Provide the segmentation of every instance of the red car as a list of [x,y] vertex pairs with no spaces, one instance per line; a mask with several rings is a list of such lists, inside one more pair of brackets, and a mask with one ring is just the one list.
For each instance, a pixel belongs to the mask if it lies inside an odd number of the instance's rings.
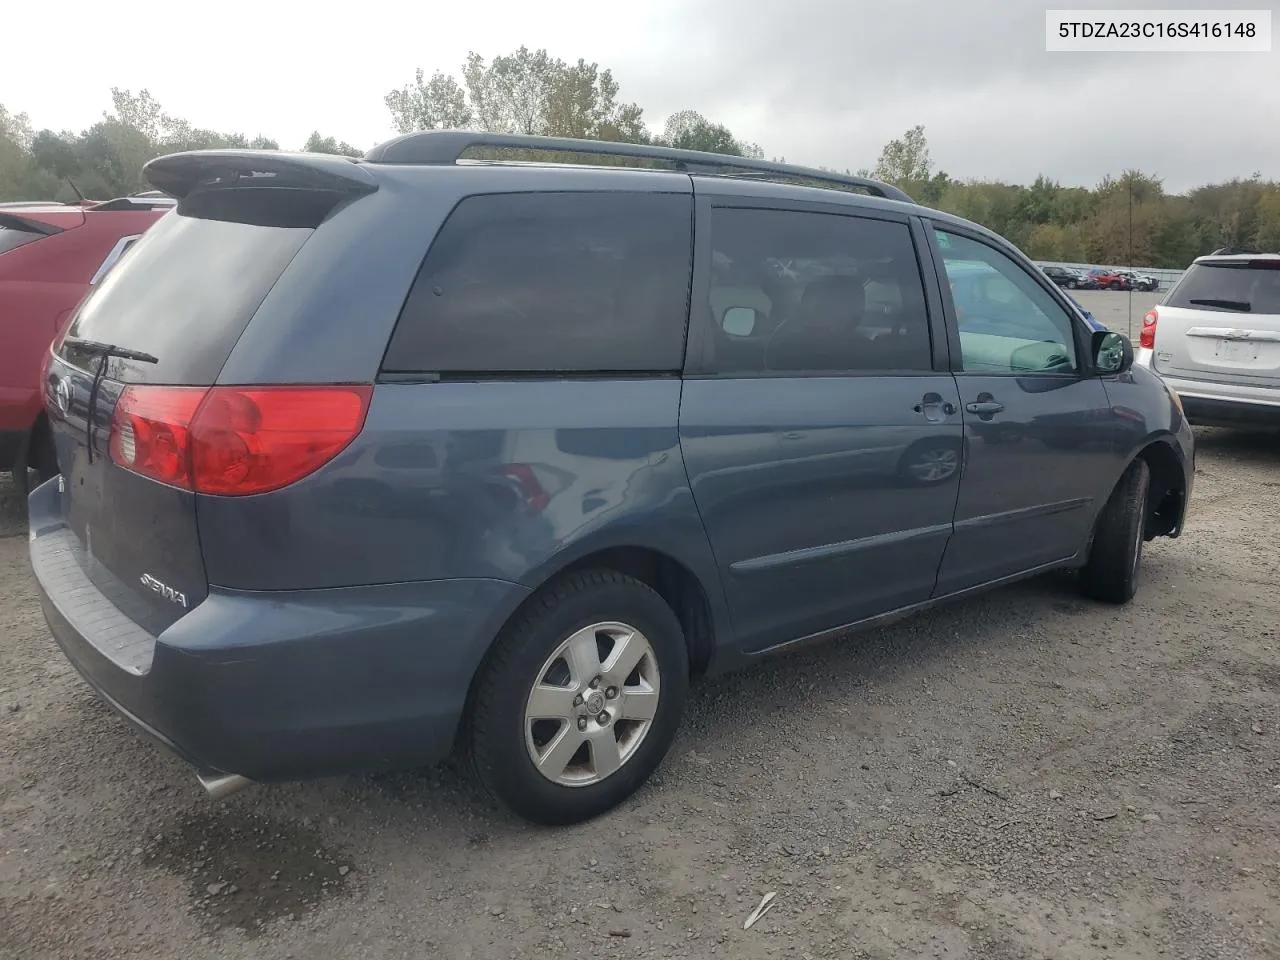
[[1128,276],[1109,270],[1096,268],[1089,271],[1089,275],[1096,281],[1101,289],[1122,290],[1130,290],[1134,286]]
[[143,232],[174,205],[171,199],[149,196],[125,198],[87,205],[0,203],[0,341],[4,346],[0,353],[0,471],[12,470],[20,486],[25,489],[29,467],[44,480],[58,471],[43,407],[39,379],[42,362],[50,344],[84,296]]

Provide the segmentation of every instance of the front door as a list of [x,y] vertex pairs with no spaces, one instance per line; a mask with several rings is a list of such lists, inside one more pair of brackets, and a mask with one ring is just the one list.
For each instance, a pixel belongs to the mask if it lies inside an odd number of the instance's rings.
[[[905,218],[873,219],[834,211],[762,209],[715,196],[700,199],[696,277],[692,301],[690,357],[681,400],[680,437],[691,486],[721,572],[742,649],[751,652],[928,599],[951,529],[962,459],[959,396],[947,363],[937,284],[926,299],[911,230]],[[931,347],[931,316],[938,321],[939,359]]]
[[1111,408],[1101,380],[1089,374],[1084,354],[1088,335],[1043,279],[984,239],[947,228],[934,231],[936,253],[945,267],[947,305],[958,340],[957,374],[966,443],[966,460],[955,517],[955,530],[939,573],[937,595],[942,596],[1067,559],[1083,549],[1100,504],[1097,500],[1115,471]]

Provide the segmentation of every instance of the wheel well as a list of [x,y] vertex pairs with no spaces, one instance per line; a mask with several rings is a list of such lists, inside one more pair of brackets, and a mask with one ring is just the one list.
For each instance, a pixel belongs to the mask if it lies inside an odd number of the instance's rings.
[[47,414],[42,409],[33,422],[29,434],[29,447],[34,449],[39,442],[52,442],[52,433]]
[[41,409],[34,418],[19,447],[14,465],[15,473],[26,468],[39,468],[42,456],[48,456],[52,449],[53,437],[47,414]]
[[1146,538],[1170,534],[1178,525],[1183,513],[1185,494],[1185,480],[1181,465],[1175,453],[1165,442],[1153,442],[1137,454],[1147,463],[1150,473]]
[[656,591],[674,611],[681,623],[688,647],[691,676],[697,676],[707,668],[714,650],[714,636],[710,604],[700,580],[685,565],[663,553],[648,548],[634,547],[617,547],[598,551],[581,558],[559,572],[557,576],[588,569],[611,569],[638,579]]
[[[507,618],[507,624],[518,617],[533,598],[539,595],[547,585],[568,574],[589,569],[610,569],[636,578],[656,591],[676,614],[684,630],[689,655],[690,677],[696,677],[706,670],[714,650],[714,636],[710,603],[699,579],[684,565],[667,555],[652,549],[637,547],[615,547],[594,552],[557,571],[528,596]],[[484,665],[491,653],[491,648],[485,655],[471,680],[463,712],[464,721],[459,724],[455,748],[463,745],[467,719],[471,714],[477,682],[485,670]]]

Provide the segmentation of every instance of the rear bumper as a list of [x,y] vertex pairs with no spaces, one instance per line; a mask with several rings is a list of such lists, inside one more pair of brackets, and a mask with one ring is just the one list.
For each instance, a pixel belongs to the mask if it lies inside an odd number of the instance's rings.
[[1189,379],[1163,373],[1155,369],[1152,349],[1140,347],[1135,353],[1135,363],[1153,371],[1177,394],[1182,403],[1187,420],[1194,425],[1239,427],[1258,426],[1280,426],[1280,389],[1263,385],[1241,385]]
[[56,479],[33,491],[30,502],[32,563],[49,629],[72,664],[100,697],[134,725],[201,771],[237,774],[263,782],[404,768],[435,763],[451,752],[472,676],[502,622],[526,595],[524,587],[498,580],[452,580],[292,592],[248,592],[211,589],[208,598],[159,636],[152,637],[130,622],[93,585],[67,550]]
[[1186,416],[1192,424],[1208,426],[1243,427],[1280,427],[1280,403],[1270,403],[1239,399],[1199,395],[1179,392]]

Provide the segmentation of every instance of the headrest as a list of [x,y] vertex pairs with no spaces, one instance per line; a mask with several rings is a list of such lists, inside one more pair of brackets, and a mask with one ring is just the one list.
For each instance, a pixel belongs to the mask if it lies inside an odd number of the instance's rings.
[[865,306],[865,295],[862,279],[855,277],[834,275],[816,278],[807,284],[802,296],[800,313],[806,320],[822,322],[842,321],[855,323],[861,319]]

